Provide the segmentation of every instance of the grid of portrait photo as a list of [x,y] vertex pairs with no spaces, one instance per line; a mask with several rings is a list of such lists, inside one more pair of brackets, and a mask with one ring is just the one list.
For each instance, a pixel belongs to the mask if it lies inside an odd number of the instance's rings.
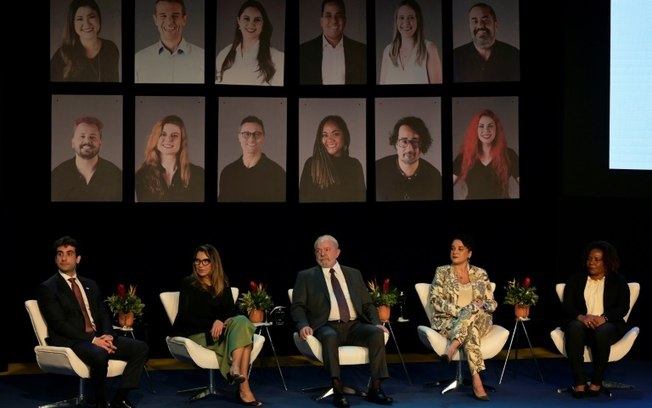
[[207,0],[50,0],[51,180],[51,201],[215,203],[304,203],[487,200],[520,198],[519,153],[519,99],[521,84],[518,0]]

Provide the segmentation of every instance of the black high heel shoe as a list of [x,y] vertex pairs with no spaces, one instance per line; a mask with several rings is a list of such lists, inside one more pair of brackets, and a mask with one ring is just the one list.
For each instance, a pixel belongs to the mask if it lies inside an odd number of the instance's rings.
[[231,374],[229,371],[226,376],[228,381],[231,385],[243,383],[246,379],[247,378],[240,374]]
[[249,401],[247,402],[243,400],[240,394],[240,390],[238,389],[235,394],[236,399],[236,403],[247,406],[254,407],[261,407],[263,406],[263,402],[258,400]]
[[585,397],[586,395],[586,388],[582,390],[578,390],[574,387],[572,387],[572,394],[573,398],[577,399],[581,399]]

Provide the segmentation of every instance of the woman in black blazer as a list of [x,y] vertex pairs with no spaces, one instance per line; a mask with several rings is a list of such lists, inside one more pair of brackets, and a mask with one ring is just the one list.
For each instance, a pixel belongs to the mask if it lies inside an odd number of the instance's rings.
[[[586,246],[583,253],[586,271],[571,276],[565,286],[562,305],[567,321],[564,328],[566,353],[570,363],[574,384],[573,396],[577,398],[598,396],[601,390],[603,377],[608,361],[611,345],[618,341],[628,328],[624,318],[629,309],[629,287],[624,277],[618,273],[620,264],[618,254],[614,246],[604,241],[593,241]],[[587,344],[592,350],[593,370],[590,377],[590,385],[586,384],[583,360],[584,347]]]

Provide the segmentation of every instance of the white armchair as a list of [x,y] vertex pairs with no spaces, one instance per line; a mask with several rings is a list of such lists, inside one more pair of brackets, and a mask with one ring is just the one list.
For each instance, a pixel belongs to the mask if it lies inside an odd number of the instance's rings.
[[[300,353],[312,361],[322,363],[323,365],[322,344],[315,336],[308,336],[306,340],[302,340],[298,332],[294,332],[293,335],[294,342]],[[360,365],[369,363],[369,352],[367,347],[347,345],[338,347],[340,365]],[[302,389],[303,392],[321,392],[314,400],[320,400],[333,394],[333,389],[331,385],[311,387]],[[366,392],[357,388],[346,385],[343,385],[343,393],[352,395],[366,396]],[[293,289],[288,289],[288,295],[291,303]],[[385,343],[387,343],[390,334],[385,333]]]
[[[85,392],[85,380],[90,378],[90,368],[68,347],[52,346],[47,344],[48,332],[47,325],[40,311],[37,300],[26,300],[25,306],[29,315],[38,343],[34,349],[38,366],[47,373],[75,376],[79,378],[78,393],[75,397],[65,400],[40,406],[39,408],[49,408],[73,405],[83,405],[88,403]],[[107,377],[115,377],[123,374],[126,365],[126,361],[114,360],[109,360]]]
[[[510,334],[508,330],[501,326],[494,324],[489,333],[482,338],[481,346],[481,350],[484,360],[495,357],[502,349],[507,341]],[[425,346],[440,356],[446,353],[448,343],[448,339],[429,326],[423,325],[418,325],[417,330],[420,339]],[[449,391],[458,389],[465,385],[471,385],[471,380],[463,377],[462,372],[462,362],[465,358],[463,350],[461,346],[454,355],[453,360],[457,361],[456,373],[454,379],[436,381],[434,385],[444,385],[448,383],[441,392],[443,394]],[[428,321],[430,322],[434,313],[434,310],[430,302],[430,283],[416,283],[415,288],[427,317]],[[486,391],[495,391],[495,387],[484,385]],[[495,283],[491,281],[492,290],[495,290]]]
[[[215,383],[215,377],[219,370],[219,362],[215,352],[202,346],[186,337],[178,336],[166,336],[166,342],[169,350],[173,358],[178,361],[190,364],[196,367],[208,370],[209,376],[209,384],[205,386],[178,391],[178,393],[194,393],[190,400],[195,401],[206,397],[210,395],[220,395]],[[179,300],[179,291],[172,292],[163,292],[159,295],[171,325],[173,324],[178,312]],[[262,349],[265,339],[262,335],[254,334],[251,358],[252,362],[256,359]],[[239,288],[231,287],[234,302],[238,299]]]
[[[611,345],[609,358],[609,362],[617,361],[623,358],[631,349],[640,331],[639,327],[632,327],[617,342]],[[566,357],[564,333],[560,326],[550,332],[550,336],[555,346],[562,355]],[[640,284],[636,282],[629,282],[629,287],[630,293],[629,310],[623,319],[627,321],[632,309],[638,298],[640,291]],[[630,389],[635,388],[631,385],[619,383],[611,381],[603,381],[603,388],[605,393],[612,397],[611,389]],[[555,287],[559,300],[563,302],[563,296],[565,283],[558,283]],[[583,358],[585,363],[593,362],[590,348],[585,345]],[[571,387],[562,387],[557,390],[559,393],[571,390]]]

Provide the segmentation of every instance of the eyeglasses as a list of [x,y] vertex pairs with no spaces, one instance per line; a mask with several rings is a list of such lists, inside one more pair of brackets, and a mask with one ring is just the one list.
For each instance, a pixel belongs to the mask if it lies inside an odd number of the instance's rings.
[[244,139],[248,141],[248,140],[253,137],[255,141],[263,136],[263,132],[257,131],[254,132],[244,131],[239,132],[239,133]]
[[203,265],[201,266],[206,266],[210,264],[211,262],[212,261],[208,258],[202,259],[195,258],[193,261],[194,265],[196,266]]
[[397,143],[399,147],[404,148],[408,146],[409,143],[415,149],[419,148],[420,144],[420,143],[419,139],[414,139],[400,138],[402,139],[398,139]]

